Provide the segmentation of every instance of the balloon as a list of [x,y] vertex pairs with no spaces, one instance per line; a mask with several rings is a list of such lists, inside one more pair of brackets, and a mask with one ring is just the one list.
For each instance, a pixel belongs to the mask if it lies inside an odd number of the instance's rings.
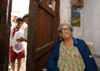
[[24,48],[23,43],[18,43],[17,45],[16,43],[14,47],[13,45],[13,50],[17,53],[21,52]]
[[23,50],[24,46],[23,47],[23,42],[18,42],[17,39],[21,37],[24,37],[24,35],[23,31],[19,31],[17,32],[16,32],[13,38],[13,43],[12,41],[13,45],[13,50],[17,53],[21,52]]

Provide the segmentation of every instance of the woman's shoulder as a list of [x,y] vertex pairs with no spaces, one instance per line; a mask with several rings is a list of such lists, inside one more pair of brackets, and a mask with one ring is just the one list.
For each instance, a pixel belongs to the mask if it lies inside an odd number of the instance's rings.
[[56,44],[60,44],[63,40],[59,40],[61,41],[56,42]]
[[74,42],[77,43],[77,46],[85,46],[86,44],[84,40],[83,39],[75,38],[74,37]]
[[61,40],[57,42],[56,43],[54,47],[57,47],[58,48],[63,40]]
[[85,43],[86,42],[82,39],[78,38],[73,38],[77,40],[77,42]]

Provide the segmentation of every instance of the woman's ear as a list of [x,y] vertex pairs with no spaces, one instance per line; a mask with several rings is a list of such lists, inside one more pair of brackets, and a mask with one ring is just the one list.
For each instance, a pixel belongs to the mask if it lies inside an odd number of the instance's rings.
[[60,38],[61,37],[61,33],[59,33]]
[[72,37],[73,36],[73,32],[71,32]]

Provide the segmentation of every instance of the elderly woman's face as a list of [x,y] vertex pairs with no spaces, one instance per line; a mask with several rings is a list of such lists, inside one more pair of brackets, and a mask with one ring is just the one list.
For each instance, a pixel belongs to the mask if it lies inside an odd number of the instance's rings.
[[61,26],[61,33],[59,34],[63,39],[67,39],[71,37],[72,37],[72,33],[73,33],[71,30],[69,25],[65,24]]

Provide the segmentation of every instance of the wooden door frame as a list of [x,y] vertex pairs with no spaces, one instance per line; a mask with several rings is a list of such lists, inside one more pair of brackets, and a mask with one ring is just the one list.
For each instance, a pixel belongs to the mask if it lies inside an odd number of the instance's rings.
[[[38,9],[38,5],[37,2],[36,2],[32,0],[30,0],[29,14],[30,21],[28,27],[28,36],[27,49],[27,60],[26,67],[27,65],[26,70],[27,71],[35,71],[35,60],[36,50],[35,46],[36,48],[36,36],[37,22]],[[31,30],[33,31],[30,31]]]
[[4,71],[8,71],[8,67],[9,55],[9,47],[10,35],[10,29],[11,17],[11,12],[12,4],[12,0],[7,0],[6,4],[7,2],[6,13],[6,35],[5,33],[6,37],[5,40],[6,38],[5,44],[6,50],[5,53],[6,51],[5,61],[3,69]]

